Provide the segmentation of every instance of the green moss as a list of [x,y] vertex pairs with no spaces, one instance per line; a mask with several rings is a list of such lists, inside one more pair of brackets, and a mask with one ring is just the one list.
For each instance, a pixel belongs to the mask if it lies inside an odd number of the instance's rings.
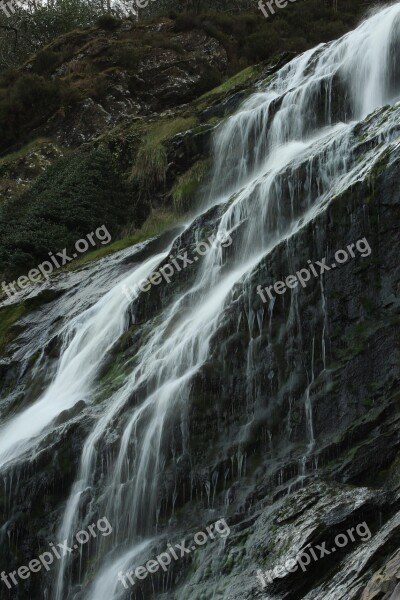
[[65,271],[72,271],[78,269],[84,265],[114,253],[161,234],[171,228],[179,225],[179,215],[173,211],[169,211],[163,208],[153,210],[141,228],[133,232],[132,234],[122,238],[108,245],[87,253],[79,259],[74,261],[64,268]]
[[149,125],[140,146],[132,172],[132,176],[138,180],[142,192],[151,192],[156,186],[165,184],[167,166],[167,151],[164,143],[175,135],[179,133],[190,129],[198,123],[196,117],[178,117],[171,120],[153,123]]
[[369,174],[369,181],[371,186],[374,187],[377,179],[379,178],[382,173],[386,170],[390,155],[390,149],[386,148],[381,154],[378,159],[374,164]]
[[232,571],[235,565],[235,558],[233,554],[231,552],[227,558],[222,567],[222,572],[226,575],[230,574]]
[[374,403],[373,399],[369,398],[365,398],[363,401],[363,404],[366,408],[371,409],[374,407]]
[[346,361],[350,360],[363,353],[366,348],[368,339],[379,329],[381,325],[379,322],[370,321],[367,321],[353,325],[346,330],[344,338],[345,347],[337,350],[337,355],[340,360]]
[[29,152],[40,149],[43,146],[51,142],[50,138],[37,138],[21,148],[17,151],[6,155],[0,158],[0,169],[13,163],[26,156]]
[[212,101],[220,97],[223,97],[228,94],[239,88],[249,84],[261,71],[261,65],[247,67],[247,68],[241,71],[217,87],[202,95],[197,102],[197,108],[200,110],[204,110],[210,103]]
[[255,66],[250,66],[236,74],[232,77],[217,87],[203,95],[199,100],[209,99],[216,95],[226,94],[226,93],[230,92],[239,86],[245,85],[247,83],[261,72],[261,68],[260,64]]
[[358,452],[359,448],[360,447],[354,447],[349,450],[346,456],[346,460],[350,462],[352,462],[355,458]]
[[203,184],[210,169],[210,160],[205,159],[197,162],[184,174],[178,179],[173,188],[172,193],[174,207],[179,211],[187,211],[190,207],[190,203],[196,195],[201,185]]
[[7,344],[11,340],[10,330],[15,323],[20,319],[25,312],[25,308],[24,304],[15,304],[0,308],[0,352],[2,352]]

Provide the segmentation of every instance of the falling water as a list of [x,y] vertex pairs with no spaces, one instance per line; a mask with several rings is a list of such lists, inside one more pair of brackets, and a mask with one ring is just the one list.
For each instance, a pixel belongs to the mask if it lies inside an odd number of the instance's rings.
[[[178,454],[189,453],[186,421],[192,380],[209,357],[210,343],[238,284],[247,291],[253,273],[263,259],[281,242],[287,240],[325,210],[331,200],[364,176],[393,141],[389,122],[382,123],[373,135],[380,135],[381,147],[367,150],[362,158],[354,156],[356,124],[375,109],[399,99],[399,65],[400,7],[399,3],[372,16],[356,30],[338,41],[309,50],[281,69],[268,84],[263,85],[217,132],[215,140],[215,169],[207,209],[218,204],[223,210],[217,227],[221,233],[229,232],[236,241],[230,252],[226,253],[216,244],[199,264],[195,281],[163,307],[156,319],[143,325],[143,342],[119,388],[106,399],[82,450],[79,473],[68,500],[59,533],[59,540],[70,539],[89,517],[86,513],[95,506],[97,514],[106,515],[113,527],[113,535],[99,543],[96,549],[100,566],[77,575],[67,556],[60,561],[52,596],[53,600],[72,598],[73,586],[80,583],[84,600],[119,600],[125,591],[117,582],[117,572],[133,567],[155,538],[160,510],[158,492],[166,458],[170,453],[170,432],[180,418],[183,432]],[[54,381],[35,404],[22,411],[4,426],[0,443],[0,464],[17,459],[40,440],[58,414],[83,399],[88,402],[104,358],[129,325],[129,301],[122,295],[119,284],[93,306],[67,324],[62,335],[63,349]],[[167,254],[163,253],[150,259],[127,277],[125,283],[131,285],[150,274]],[[305,443],[315,443],[311,412],[306,403],[309,436]],[[245,459],[238,453],[239,475],[245,472]],[[274,307],[270,304],[268,325],[271,332]],[[198,234],[196,221],[187,228]],[[211,486],[209,482],[207,503],[211,504]],[[103,456],[108,456],[108,465],[101,467]],[[249,325],[253,323],[255,315],[249,312]],[[250,367],[253,348],[248,353]],[[95,478],[101,468],[101,481]]]
[[[235,262],[229,271],[223,270],[223,255],[216,245],[207,256],[192,287],[165,309],[158,324],[140,350],[136,366],[122,387],[108,402],[109,408],[87,440],[82,457],[81,472],[66,509],[62,534],[67,538],[79,524],[79,500],[84,490],[93,484],[99,442],[107,439],[107,432],[122,421],[123,431],[118,453],[101,489],[96,490],[98,511],[108,516],[114,527],[112,547],[104,550],[104,563],[114,584],[118,565],[126,563],[143,540],[153,535],[158,512],[157,499],[158,482],[166,450],[166,436],[172,415],[181,411],[190,399],[190,381],[208,357],[210,341],[235,284],[246,278],[272,248],[312,219],[334,195],[349,186],[369,168],[371,156],[357,163],[352,159],[352,132],[355,121],[361,119],[371,110],[393,99],[389,65],[385,71],[393,41],[399,30],[399,6],[384,11],[362,25],[358,30],[339,41],[307,52],[282,69],[265,91],[255,94],[222,128],[215,141],[217,161],[209,205],[228,201],[219,224],[219,230],[232,232],[245,222]],[[301,163],[307,166],[306,198],[300,196],[300,185],[292,185],[290,212],[281,205],[285,178],[297,182]],[[332,80],[338,76],[353,98],[343,103],[332,95]],[[64,582],[69,567],[65,562],[59,572],[55,599],[60,600],[64,597]],[[135,392],[140,400],[128,420],[121,409]],[[89,600],[98,600],[99,581],[105,578],[104,572],[92,585],[87,595]],[[324,106],[317,107],[321,89],[330,89]],[[361,46],[369,51],[357,56],[362,65],[354,63],[355,50]],[[315,442],[311,416],[309,420],[310,444]],[[334,102],[339,118],[335,121],[332,116]],[[222,193],[218,189],[218,182],[224,182]],[[231,189],[228,197],[225,190],[229,185]],[[317,194],[313,184],[318,179]]]
[[[62,351],[55,379],[40,399],[30,407],[4,425],[0,431],[0,465],[13,460],[29,449],[32,443],[53,419],[62,412],[72,407],[80,400],[87,400],[104,358],[115,343],[126,329],[128,322],[129,299],[121,293],[121,286],[116,286],[93,306],[69,321],[60,334],[62,341]],[[154,266],[158,264],[164,255],[153,257],[127,277],[123,283],[129,285],[137,284],[147,275],[151,273]]]

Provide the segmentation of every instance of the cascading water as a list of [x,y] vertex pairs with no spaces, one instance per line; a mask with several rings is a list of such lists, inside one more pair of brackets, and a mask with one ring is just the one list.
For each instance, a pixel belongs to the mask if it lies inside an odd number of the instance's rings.
[[[189,453],[186,432],[192,380],[209,357],[210,343],[238,286],[248,289],[251,274],[273,248],[300,230],[328,205],[331,199],[366,175],[381,155],[394,143],[391,120],[380,123],[373,131],[374,139],[379,139],[379,147],[368,148],[362,157],[355,157],[355,128],[371,111],[400,99],[400,7],[399,3],[370,17],[356,31],[335,42],[308,51],[281,69],[268,85],[255,94],[218,130],[215,141],[215,171],[206,211],[218,204],[223,211],[217,227],[222,235],[228,231],[235,241],[227,256],[217,244],[199,264],[195,280],[142,329],[143,343],[118,389],[103,403],[103,409],[86,441],[81,457],[80,472],[68,500],[59,534],[60,540],[69,538],[91,518],[91,512],[107,516],[113,527],[113,535],[97,544],[98,561],[97,574],[90,570],[77,574],[67,556],[60,562],[51,597],[55,600],[72,599],[80,584],[85,600],[116,600],[125,596],[123,587],[117,584],[117,573],[136,566],[158,532],[159,482],[169,450],[169,434],[180,419],[182,435],[176,453],[181,456]],[[6,424],[0,444],[0,463],[16,459],[39,440],[55,416],[92,392],[102,359],[126,329],[128,304],[121,293],[120,283],[95,305],[65,327],[64,348],[55,380],[39,401]],[[306,366],[310,376],[305,406],[308,427],[304,451],[311,452],[315,444],[310,386],[316,377],[313,350],[312,364]],[[155,256],[128,277],[128,284],[150,274],[167,254]],[[249,352],[250,395],[258,388],[251,367],[252,347]],[[264,312],[273,320],[272,306]],[[187,231],[196,230],[196,220]],[[106,455],[106,465],[99,460]]]
[[[60,333],[62,340],[62,351],[55,379],[40,399],[29,408],[3,426],[0,431],[0,466],[17,458],[31,447],[33,441],[38,442],[38,437],[50,422],[63,411],[73,407],[79,400],[86,400],[104,357],[127,328],[129,299],[121,294],[120,288],[116,286],[93,306],[71,320]],[[165,255],[153,257],[127,277],[123,283],[127,285],[137,284],[143,277],[150,274],[153,268]],[[81,369],[84,363],[86,369]]]

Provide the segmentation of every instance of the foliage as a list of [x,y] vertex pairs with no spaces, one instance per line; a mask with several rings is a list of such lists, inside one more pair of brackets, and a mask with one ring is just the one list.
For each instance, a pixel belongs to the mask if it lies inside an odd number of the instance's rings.
[[120,234],[127,221],[135,221],[134,206],[129,188],[122,181],[112,162],[112,156],[108,151],[99,149],[85,154],[73,154],[53,164],[32,186],[17,199],[6,203],[0,207],[0,271],[6,274],[22,272],[44,260],[50,250],[54,252],[64,248],[73,249],[75,242],[104,224],[113,237]]
[[23,74],[16,80],[15,84],[6,88],[0,88],[0,144],[4,149],[12,144],[26,132],[36,126],[52,113],[61,105],[69,105],[75,103],[78,98],[66,84],[58,79],[47,78],[34,74]]
[[154,188],[165,183],[167,167],[167,152],[164,142],[178,133],[192,128],[196,123],[196,119],[191,117],[185,118],[179,118],[150,125],[141,143],[133,169],[132,176],[139,181],[141,192],[146,195],[151,194]]
[[51,73],[54,69],[62,61],[62,57],[60,54],[48,49],[44,49],[37,54],[34,62],[32,67],[32,71],[38,75],[42,75],[46,73]]
[[193,206],[193,201],[197,194],[199,189],[205,180],[210,168],[210,160],[200,160],[194,164],[191,168],[178,179],[172,191],[173,203],[176,210],[183,211],[190,210]]
[[[221,41],[225,46],[232,62],[234,53],[237,60],[245,58],[248,62],[242,66],[247,66],[254,57],[267,56],[267,47],[273,52],[302,49],[339,36],[350,29],[365,10],[369,0],[339,0],[337,10],[334,3],[327,0],[299,0],[281,9],[267,19],[257,10],[257,0],[158,0],[139,10],[133,0],[119,0],[113,3],[109,0],[55,0],[41,5],[34,0],[26,0],[18,4],[15,13],[8,18],[0,11],[0,69],[16,65],[29,55],[37,51],[58,36],[76,28],[96,25],[107,31],[112,31],[121,23],[120,18],[127,17],[145,21],[163,14],[175,20],[175,32],[182,32],[201,27]],[[162,36],[162,32],[152,31],[155,44],[157,36]]]
[[196,96],[200,96],[206,92],[217,87],[221,84],[222,80],[222,73],[218,69],[214,68],[210,68],[203,74],[197,83],[195,87],[195,92]]
[[136,229],[132,226],[133,231],[128,233],[122,232],[123,237],[108,245],[89,252],[80,258],[70,263],[66,270],[71,271],[81,267],[86,264],[114,253],[161,234],[168,230],[178,226],[179,222],[179,214],[171,210],[167,210],[164,206],[156,209],[153,209],[141,227]]
[[175,17],[174,26],[176,32],[185,32],[197,28],[202,29],[217,39],[224,45],[232,64],[241,60],[244,67],[258,61],[267,59],[286,50],[300,52],[321,42],[326,42],[341,36],[355,25],[365,8],[365,3],[361,0],[342,0],[343,5],[336,11],[332,3],[319,0],[306,0],[290,4],[266,19],[256,7],[256,3],[251,3],[252,11],[244,2],[240,6],[236,5],[237,12],[225,12],[207,2],[201,3],[202,8],[207,7],[208,11],[181,12]]
[[8,17],[0,13],[0,68],[10,67],[21,63],[26,57],[44,47],[56,37],[77,27],[86,26],[93,21],[96,11],[94,5],[86,0],[57,0],[46,3],[39,3],[33,0],[26,0],[22,2],[14,2],[15,12]]
[[97,20],[98,27],[112,32],[121,22],[119,17],[136,16],[135,5],[131,0],[120,0],[111,4],[111,0],[53,0],[49,2],[38,2],[34,0],[13,0],[15,11],[7,17],[4,13],[0,10],[0,69],[20,64],[26,57],[36,52],[57,37],[80,27],[86,27],[95,25]]
[[111,14],[101,14],[97,19],[96,23],[98,27],[107,31],[113,31],[119,27],[121,23],[121,20],[116,18]]
[[11,335],[10,331],[12,327],[21,317],[25,311],[25,306],[22,304],[16,304],[0,308],[0,352],[2,352],[7,344],[11,339]]

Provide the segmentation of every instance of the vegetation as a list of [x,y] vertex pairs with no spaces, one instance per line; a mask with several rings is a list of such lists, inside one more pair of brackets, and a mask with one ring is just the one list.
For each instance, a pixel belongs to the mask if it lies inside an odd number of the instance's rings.
[[20,159],[25,158],[27,154],[33,151],[38,150],[42,147],[51,142],[50,138],[37,138],[25,146],[21,147],[20,149],[5,156],[0,158],[0,176],[2,176],[8,166],[11,165]]
[[138,209],[132,195],[132,191],[127,184],[123,182],[113,163],[111,153],[100,149],[85,153],[73,154],[53,164],[46,173],[38,177],[30,189],[22,194],[17,200],[6,202],[0,209],[0,271],[6,279],[9,274],[22,273],[46,259],[49,250],[55,251],[74,248],[75,242],[105,223],[113,239],[122,234],[127,222],[141,224],[147,216],[143,202]]
[[88,263],[99,259],[144,241],[161,234],[170,229],[177,226],[180,220],[180,214],[173,210],[169,210],[164,207],[160,207],[151,211],[148,217],[141,227],[135,230],[128,235],[123,237],[108,245],[89,252],[80,258],[74,261],[67,266],[64,270],[71,271],[79,268]]
[[20,139],[46,118],[50,116],[59,106],[72,104],[77,100],[77,96],[72,89],[59,79],[46,78],[34,73],[21,75],[13,85],[5,87],[0,82],[0,135],[1,145],[4,149],[12,145],[16,140]]
[[213,101],[221,99],[228,94],[245,86],[250,84],[252,80],[254,81],[256,77],[263,70],[261,65],[248,67],[225,81],[221,84],[205,93],[196,101],[197,110],[205,110]]
[[[189,210],[209,165],[200,151],[197,162],[182,175],[182,164],[172,178],[168,174],[168,142],[173,136],[196,126],[204,109],[233,91],[247,86],[263,70],[263,65],[254,66],[255,62],[271,59],[285,51],[298,51],[338,36],[352,28],[365,6],[361,0],[343,0],[336,12],[329,1],[307,0],[290,4],[267,20],[252,3],[235,1],[214,3],[198,1],[180,3],[163,1],[151,3],[153,11],[164,12],[162,29],[154,30],[161,18],[141,13],[139,23],[132,22],[128,28],[119,14],[102,5],[87,4],[85,0],[56,0],[45,8],[32,9],[24,31],[31,44],[16,44],[12,61],[4,48],[14,34],[20,38],[19,20],[29,15],[18,13],[2,29],[0,21],[0,51],[0,151],[10,153],[0,160],[0,172],[8,189],[13,189],[14,181],[10,179],[9,166],[29,149],[39,135],[48,135],[38,128],[57,112],[72,114],[77,103],[89,97],[101,103],[106,97],[117,76],[123,73],[131,90],[141,89],[140,67],[164,49],[186,56],[189,51],[185,32],[196,30],[205,32],[223,44],[229,59],[225,72],[209,66],[199,70],[202,74],[192,91],[193,104],[190,109],[157,121],[152,117],[122,125],[122,143],[108,146],[106,139],[98,149],[77,154],[72,151],[37,179],[29,190],[24,190],[25,184],[16,186],[14,199],[0,204],[0,274],[14,276],[46,259],[48,251],[66,248],[105,222],[113,238],[135,236],[153,208],[159,206],[161,196],[171,200],[176,211]],[[4,69],[7,64],[21,64],[18,68]],[[28,51],[38,51],[24,63]],[[130,178],[125,177],[129,161]],[[99,248],[99,256],[106,251]]]
[[151,194],[156,187],[165,183],[168,162],[166,149],[164,142],[178,133],[187,130],[196,125],[197,121],[195,117],[190,117],[186,118],[180,117],[175,119],[166,121],[162,123],[158,122],[150,125],[141,143],[133,170],[132,174],[139,182],[141,192],[146,195]]
[[217,38],[226,48],[230,60],[232,72],[258,61],[268,59],[285,51],[300,52],[321,42],[326,42],[341,36],[352,28],[365,9],[366,3],[361,0],[353,0],[339,1],[338,10],[335,9],[332,3],[319,0],[306,0],[288,5],[285,9],[277,10],[275,15],[265,19],[252,3],[253,9],[229,14],[218,10],[196,14],[192,13],[175,15],[175,30],[179,32],[200,28]]
[[12,337],[11,330],[12,326],[18,321],[25,311],[25,306],[22,304],[18,304],[16,305],[12,305],[0,308],[0,352],[2,352],[5,347]]
[[[202,30],[219,41],[225,48],[228,58],[228,67],[225,73],[214,67],[206,68],[193,90],[193,96],[199,96],[219,86],[226,78],[260,61],[267,60],[286,51],[298,52],[322,42],[338,37],[353,27],[365,7],[363,0],[345,0],[336,12],[330,3],[319,0],[303,0],[289,5],[267,20],[254,5],[250,11],[246,2],[229,3],[230,10],[236,8],[236,12],[223,12],[229,5],[225,2],[218,3],[212,12],[208,2],[187,2],[179,6],[179,13],[170,10],[177,2],[153,2],[151,11],[167,12],[162,31],[154,31],[153,17],[145,19],[146,10],[131,31],[122,31],[123,21],[115,14],[101,14],[105,7],[85,4],[86,0],[59,0],[46,6],[46,18],[39,9],[33,21],[16,13],[25,27],[24,40],[31,35],[32,45],[27,49],[18,36],[18,43],[12,44],[13,27],[17,32],[19,26],[7,24],[2,29],[0,16],[0,151],[11,148],[18,141],[28,142],[26,135],[58,110],[63,112],[74,107],[80,100],[90,97],[100,101],[107,95],[115,70],[127,70],[133,91],[140,83],[137,73],[141,60],[154,55],[154,49],[168,49],[180,54],[184,52],[179,37],[182,33],[196,29]],[[19,69],[5,69],[9,65],[18,65],[32,51],[39,52]],[[61,76],[54,77],[55,70],[68,62],[68,71]],[[14,46],[16,54],[13,60],[7,62],[6,57]],[[86,53],[95,58],[75,60],[76,56]],[[48,24],[36,27],[41,17]],[[52,20],[51,12],[57,6],[57,15]],[[163,160],[160,155],[154,159],[156,164]],[[104,31],[107,32],[107,44],[104,44]],[[72,29],[78,25],[86,29]],[[34,24],[36,29],[31,31],[29,27]]]
[[210,161],[206,159],[197,162],[184,174],[178,179],[172,191],[173,201],[174,206],[178,211],[183,212],[193,208],[193,200],[196,196],[198,191],[210,170]]

